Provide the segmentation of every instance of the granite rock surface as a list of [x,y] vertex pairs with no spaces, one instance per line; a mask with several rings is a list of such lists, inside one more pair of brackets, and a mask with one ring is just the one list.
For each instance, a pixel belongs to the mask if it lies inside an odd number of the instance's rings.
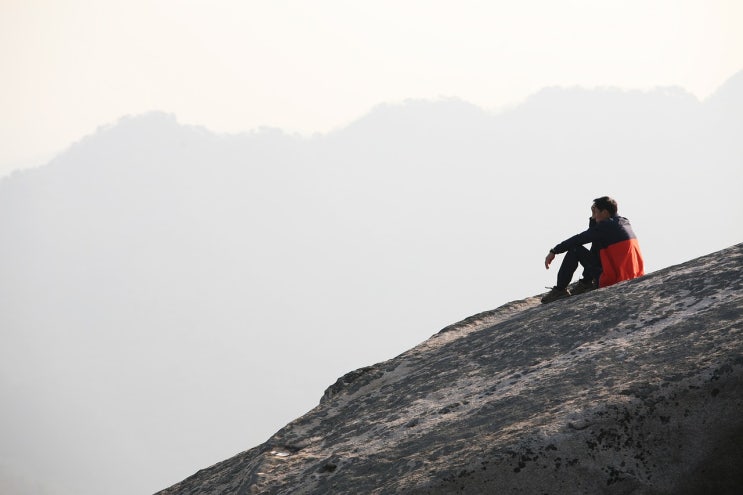
[[541,306],[537,297],[510,303],[445,328],[423,343],[393,359],[348,373],[327,389],[318,406],[279,431],[265,443],[201,471],[160,494],[477,494],[500,493],[545,494],[739,494],[743,477],[743,243],[731,248],[613,286]]

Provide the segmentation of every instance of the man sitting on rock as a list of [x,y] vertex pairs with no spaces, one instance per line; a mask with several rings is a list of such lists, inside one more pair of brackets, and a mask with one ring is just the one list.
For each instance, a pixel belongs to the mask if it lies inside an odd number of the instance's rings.
[[[629,222],[626,218],[617,215],[618,207],[615,199],[605,196],[594,200],[588,229],[560,243],[550,250],[545,260],[547,270],[557,254],[566,253],[557,275],[557,284],[541,299],[541,303],[548,303],[561,298],[599,288],[606,287],[621,281],[636,278],[644,275],[644,264],[638,242]],[[583,266],[583,276],[570,291],[568,286],[579,264]],[[583,246],[588,243],[593,243],[590,251]]]

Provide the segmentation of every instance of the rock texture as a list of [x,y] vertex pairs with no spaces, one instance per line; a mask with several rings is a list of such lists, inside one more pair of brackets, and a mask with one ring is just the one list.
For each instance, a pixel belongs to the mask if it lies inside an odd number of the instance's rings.
[[604,289],[541,306],[536,298],[514,302],[447,327],[422,344],[389,361],[348,373],[328,388],[317,407],[280,430],[264,444],[201,471],[160,494],[388,494],[511,493],[536,494],[738,494],[743,484],[743,335],[743,243],[726,250]]

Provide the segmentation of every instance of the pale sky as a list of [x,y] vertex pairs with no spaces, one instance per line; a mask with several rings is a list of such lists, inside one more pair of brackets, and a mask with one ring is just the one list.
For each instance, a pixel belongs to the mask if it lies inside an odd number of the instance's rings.
[[737,0],[503,1],[376,0],[372,1],[332,0],[294,1],[211,0],[2,0],[0,7],[0,177],[19,167],[40,165],[81,137],[124,116],[157,110],[173,113],[181,123],[198,124],[218,132],[241,132],[268,125],[307,135],[337,129],[364,115],[377,104],[415,98],[457,97],[491,110],[515,104],[547,85],[647,89],[657,86],[680,86],[703,100],[743,65],[743,3]]

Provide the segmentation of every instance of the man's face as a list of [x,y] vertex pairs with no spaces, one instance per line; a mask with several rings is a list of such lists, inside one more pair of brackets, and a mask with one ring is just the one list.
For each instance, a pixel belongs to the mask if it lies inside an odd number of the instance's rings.
[[608,219],[611,216],[608,210],[601,210],[595,205],[591,206],[592,215],[593,219],[598,223]]

